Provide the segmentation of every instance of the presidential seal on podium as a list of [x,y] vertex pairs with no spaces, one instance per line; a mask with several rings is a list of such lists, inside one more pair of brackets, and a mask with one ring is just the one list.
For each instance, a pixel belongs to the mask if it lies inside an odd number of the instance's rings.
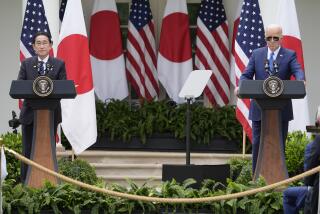
[[283,81],[279,78],[275,76],[271,76],[264,80],[263,85],[263,90],[266,95],[270,97],[277,97],[281,95],[284,89],[284,85]]
[[41,97],[46,97],[50,95],[52,93],[53,89],[53,82],[49,77],[45,76],[38,76],[33,82],[33,92],[37,95]]

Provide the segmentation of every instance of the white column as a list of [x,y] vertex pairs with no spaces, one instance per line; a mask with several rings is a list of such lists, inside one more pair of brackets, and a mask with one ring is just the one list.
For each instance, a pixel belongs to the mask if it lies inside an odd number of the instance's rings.
[[26,6],[27,0],[22,0],[22,20],[23,20]]

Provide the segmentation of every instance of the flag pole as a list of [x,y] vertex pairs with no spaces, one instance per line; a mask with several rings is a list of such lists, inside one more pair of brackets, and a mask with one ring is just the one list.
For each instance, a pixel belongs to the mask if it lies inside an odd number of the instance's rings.
[[245,158],[246,143],[246,134],[244,129],[243,128],[243,132],[242,145],[242,157]]
[[72,162],[73,162],[75,158],[75,153],[73,147],[72,149],[72,154],[70,155],[72,155],[71,157],[72,159],[71,158]]

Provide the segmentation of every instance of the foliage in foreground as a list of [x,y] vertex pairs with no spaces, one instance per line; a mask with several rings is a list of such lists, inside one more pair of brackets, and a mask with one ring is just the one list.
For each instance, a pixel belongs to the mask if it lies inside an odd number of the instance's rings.
[[[3,207],[6,213],[12,213],[14,209],[20,213],[38,213],[42,210],[52,210],[56,213],[60,213],[67,210],[75,213],[79,213],[83,210],[89,210],[93,213],[97,213],[102,211],[105,213],[130,213],[139,210],[143,213],[160,213],[160,211],[187,213],[205,210],[211,213],[222,213],[231,214],[239,212],[246,213],[279,213],[282,209],[282,205],[281,192],[275,192],[259,193],[254,195],[232,200],[203,203],[189,204],[167,204],[137,201],[120,198],[115,198],[105,195],[85,190],[66,183],[56,186],[46,183],[42,189],[32,189],[19,184],[15,186],[10,184],[11,180],[7,180],[4,184],[3,189],[4,200],[3,201]],[[251,182],[247,185],[234,182],[229,180],[227,186],[224,186],[211,180],[205,180],[199,190],[189,187],[196,181],[189,179],[180,184],[174,180],[165,182],[161,186],[155,187],[151,187],[146,184],[139,186],[129,181],[130,188],[125,188],[116,184],[109,184],[106,188],[120,192],[145,196],[183,198],[190,198],[209,197],[240,192],[266,185],[262,180],[255,183]]]
[[[3,206],[6,213],[12,213],[14,209],[19,213],[38,213],[42,210],[50,209],[56,213],[60,213],[64,210],[68,210],[74,213],[79,213],[83,210],[90,210],[92,214],[101,211],[105,213],[131,213],[139,209],[142,213],[159,213],[159,210],[166,212],[181,212],[185,213],[194,212],[205,210],[215,213],[282,213],[282,193],[275,191],[264,193],[259,193],[254,195],[232,200],[197,204],[172,204],[150,203],[110,197],[102,194],[84,190],[69,184],[63,184],[56,186],[46,183],[44,187],[40,189],[32,189],[17,183],[19,176],[20,162],[15,159],[12,155],[6,152],[9,175],[4,183],[3,188],[4,201]],[[146,196],[182,198],[193,198],[215,196],[239,192],[266,185],[261,179],[257,183],[251,182],[252,178],[251,171],[251,161],[244,159],[234,159],[230,161],[231,174],[231,178],[226,186],[211,180],[204,181],[200,189],[194,189],[190,187],[196,182],[190,178],[181,184],[174,180],[162,183],[161,186],[149,186],[146,184],[139,186],[129,180],[130,189],[115,184],[108,184],[106,188],[117,191],[127,193]],[[296,132],[289,135],[286,150],[286,157],[289,173],[295,174],[299,173],[303,162],[303,157],[305,145],[310,141],[304,133]],[[62,173],[75,179],[102,187],[106,186],[97,178],[93,168],[85,162],[79,160],[69,164],[68,160],[59,161]],[[21,135],[7,133],[1,136],[4,140],[5,146],[21,153]],[[61,164],[66,166],[61,168]]]
[[[52,210],[56,213],[64,212],[67,210],[73,213],[81,213],[81,210],[89,210],[93,213],[132,213],[138,210],[142,213],[188,213],[195,212],[224,213],[228,214],[239,213],[270,213],[278,213],[282,211],[282,197],[281,192],[267,192],[232,200],[203,203],[189,204],[171,204],[144,202],[112,197],[103,194],[85,190],[66,183],[56,186],[46,183],[42,189],[32,189],[20,184],[15,185],[15,181],[11,179],[7,179],[4,184],[3,189],[4,201],[3,206],[6,213],[12,213],[14,209],[19,213],[38,213],[42,210]],[[104,184],[98,178],[95,184],[92,179],[88,179],[89,176],[96,177],[92,167],[85,162],[78,160],[71,164],[69,160],[65,159],[58,162],[67,166],[61,172],[81,181],[92,182],[97,186],[120,192],[144,196],[150,196],[164,198],[192,198],[209,197],[235,193],[244,191],[263,186],[265,185],[264,181],[251,182],[251,173],[247,169],[251,167],[250,161],[241,159],[235,159],[231,161],[231,173],[233,180],[229,179],[226,186],[218,182],[211,180],[205,180],[202,184],[200,189],[195,189],[191,187],[196,181],[192,179],[187,179],[183,183],[179,183],[175,180],[164,182],[159,186],[150,186],[146,183],[140,187],[128,179],[129,188],[124,187],[117,184]],[[80,171],[79,166],[85,166]]]

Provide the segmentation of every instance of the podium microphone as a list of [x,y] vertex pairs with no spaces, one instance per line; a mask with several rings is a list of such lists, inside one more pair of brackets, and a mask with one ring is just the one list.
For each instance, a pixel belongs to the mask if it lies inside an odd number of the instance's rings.
[[270,70],[270,68],[268,60],[266,58],[264,65],[265,71],[269,74],[271,75]]
[[278,73],[279,69],[279,66],[277,62],[275,60],[273,63],[274,73]]

